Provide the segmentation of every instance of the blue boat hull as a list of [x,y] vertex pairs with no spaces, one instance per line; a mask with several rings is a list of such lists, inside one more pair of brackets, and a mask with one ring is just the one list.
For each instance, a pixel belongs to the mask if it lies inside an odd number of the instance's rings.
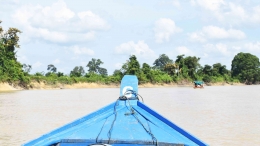
[[[128,94],[124,94],[115,102],[92,113],[70,123],[37,138],[23,145],[24,146],[74,146],[99,145],[106,144],[118,146],[129,145],[152,145],[183,146],[207,146],[207,144],[184,130],[138,100],[136,92],[131,92]],[[125,92],[126,88],[131,90],[137,88],[132,86],[137,86],[136,82],[137,78],[135,76],[134,80],[130,75],[131,81],[129,86],[129,84],[121,89],[120,93]]]

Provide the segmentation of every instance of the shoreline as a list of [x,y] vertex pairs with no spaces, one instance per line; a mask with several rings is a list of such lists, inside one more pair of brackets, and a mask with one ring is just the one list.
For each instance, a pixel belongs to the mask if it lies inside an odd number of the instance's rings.
[[[70,84],[60,84],[60,83],[53,85],[49,85],[42,82],[38,83],[39,82],[33,82],[29,85],[30,87],[29,89],[25,89],[21,87],[8,84],[9,83],[0,83],[0,91],[10,91],[29,90],[43,90],[62,89],[75,89],[94,88],[120,88],[120,84],[110,84],[110,85],[95,83],[77,83],[69,85]],[[189,83],[185,82],[187,83],[177,83],[161,84],[157,84],[147,83],[138,85],[139,88],[156,88],[175,87],[193,87],[193,83]],[[246,84],[238,83],[234,83],[230,84],[226,83],[209,83],[204,85],[205,86],[242,86]]]

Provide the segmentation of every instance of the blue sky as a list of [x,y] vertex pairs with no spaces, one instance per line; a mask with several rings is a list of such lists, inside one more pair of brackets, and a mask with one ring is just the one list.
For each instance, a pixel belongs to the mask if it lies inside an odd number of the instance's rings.
[[100,59],[104,62],[101,66],[107,69],[109,74],[112,74],[115,69],[120,69],[122,64],[126,62],[131,54],[136,55],[138,60],[141,64],[145,62],[152,66],[154,61],[158,58],[160,54],[166,54],[174,61],[177,55],[194,56],[201,58],[200,65],[219,63],[226,65],[229,70],[231,67],[231,62],[235,55],[240,52],[250,53],[260,58],[260,1],[258,0],[155,0],[127,0],[73,0],[46,0],[42,1],[38,0],[0,0],[0,20],[3,21],[1,25],[6,30],[10,27],[15,27],[21,30],[20,39],[21,48],[17,49],[17,57],[19,62],[32,65],[32,69],[31,73],[40,72],[47,72],[47,66],[52,63],[56,66],[58,71],[68,74],[76,66],[83,66],[86,72],[89,69],[85,66],[93,58]]

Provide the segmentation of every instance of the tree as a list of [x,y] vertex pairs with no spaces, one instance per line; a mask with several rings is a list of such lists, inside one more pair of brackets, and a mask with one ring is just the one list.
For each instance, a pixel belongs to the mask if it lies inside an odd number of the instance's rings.
[[32,66],[28,64],[27,66],[27,64],[23,64],[23,71],[27,73],[27,74],[31,71],[32,67]]
[[253,55],[249,53],[243,53],[241,52],[237,54],[232,61],[231,70],[231,76],[237,78],[242,82],[246,82],[244,83],[249,84],[256,83],[258,80],[259,82],[258,74],[259,76],[259,69],[260,65],[259,58],[254,55]]
[[124,64],[123,63],[122,69],[121,69],[124,75],[137,75],[137,77],[140,72],[140,65],[135,55],[131,55],[128,61]]
[[[22,32],[16,28],[9,28],[8,31],[4,31],[0,25],[0,28],[0,80],[3,81],[11,82],[15,81],[19,81],[18,85],[19,84],[25,87],[26,87],[27,83],[29,83],[29,78],[25,76],[25,73],[22,68],[23,66],[22,64],[17,61],[15,49],[20,47],[19,46],[18,42],[19,40],[18,34]],[[2,21],[0,21],[0,24],[1,24]]]
[[143,63],[142,68],[143,69],[141,69],[143,73],[147,75],[150,74],[151,68],[149,64],[145,63]]
[[78,66],[74,67],[74,69],[70,72],[70,76],[73,77],[80,77],[84,75],[85,73],[85,72],[82,66]]
[[206,64],[206,66],[205,64],[203,69],[203,71],[202,69],[203,74],[210,76],[212,75],[212,67],[211,66]]
[[153,64],[154,66],[154,68],[158,69],[163,70],[165,65],[169,63],[173,63],[174,62],[170,59],[169,58],[167,55],[163,54],[161,55],[160,55],[158,59],[155,60]]
[[64,73],[60,72],[58,72],[57,75],[59,77],[64,76]]
[[182,55],[178,55],[176,60],[175,61],[179,66],[179,68],[182,68],[184,64],[184,57],[185,55],[183,53]]
[[146,82],[150,80],[151,80],[152,76],[151,78],[151,68],[149,64],[145,63],[142,64],[142,65],[140,77],[141,82]]
[[116,69],[115,71],[114,69],[113,76],[118,76],[122,78],[123,76],[123,72],[122,74],[121,70]]
[[196,73],[199,68],[201,68],[200,64],[199,63],[200,58],[198,58],[194,56],[193,57],[189,56],[184,58],[185,55],[184,54],[182,55],[178,55],[176,60],[175,61],[178,67],[178,74],[182,73],[181,74],[184,78],[185,76],[185,78],[189,76],[190,77],[194,79],[196,78]]
[[188,70],[188,72],[189,76],[193,78],[195,77],[195,72],[196,74],[197,70],[200,66],[199,61],[201,59],[194,56],[193,57],[189,56],[185,58],[184,61],[184,65],[187,66]]
[[91,62],[90,60],[86,67],[90,68],[89,69],[89,71],[88,69],[89,73],[94,73],[102,75],[107,75],[107,69],[100,67],[101,63],[102,64],[104,63],[99,59],[92,58]]
[[55,73],[57,70],[57,68],[52,64],[50,64],[47,66],[47,70],[51,72],[51,73]]
[[213,64],[212,73],[213,76],[218,76],[222,75],[223,77],[224,74],[228,74],[229,71],[227,70],[225,65],[221,65],[221,63],[215,63],[217,64]]
[[169,75],[174,76],[178,70],[178,65],[175,63],[167,63],[164,67],[164,71],[169,74]]
[[[2,26],[0,26],[0,35],[3,31]],[[1,19],[0,21],[0,25],[2,23]]]
[[100,75],[107,76],[108,75],[107,70],[108,69],[103,68],[99,68],[98,72],[99,72]]

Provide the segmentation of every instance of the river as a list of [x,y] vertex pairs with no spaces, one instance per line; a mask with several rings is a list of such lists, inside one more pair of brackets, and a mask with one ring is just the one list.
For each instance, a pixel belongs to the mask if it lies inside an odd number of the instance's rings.
[[[162,115],[198,138],[212,146],[236,145],[243,146],[241,145],[260,146],[260,86],[255,85],[253,86],[207,86],[203,89],[194,89],[190,87],[144,88],[139,88],[139,94],[144,98],[144,103]],[[115,101],[119,96],[119,88],[97,88],[93,89],[73,89],[51,90],[32,90],[8,92],[0,92],[0,146],[18,146],[30,140],[38,137],[43,134],[92,112],[106,105]]]

